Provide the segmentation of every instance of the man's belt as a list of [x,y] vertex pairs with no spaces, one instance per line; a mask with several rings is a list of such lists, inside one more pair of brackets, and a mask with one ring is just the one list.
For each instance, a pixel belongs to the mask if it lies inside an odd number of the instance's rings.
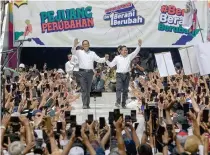
[[118,72],[115,74],[122,74],[125,75],[130,73],[128,72],[120,73]]
[[94,71],[91,69],[79,69],[79,71],[90,72]]

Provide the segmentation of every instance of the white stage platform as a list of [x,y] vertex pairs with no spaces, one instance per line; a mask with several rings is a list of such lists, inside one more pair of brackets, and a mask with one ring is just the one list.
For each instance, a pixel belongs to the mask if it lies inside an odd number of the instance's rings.
[[[99,117],[105,117],[107,124],[108,122],[108,118],[109,112],[115,110],[113,109],[117,109],[117,107],[115,107],[116,98],[115,93],[103,93],[101,98],[96,98],[96,105],[94,99],[92,97],[91,100],[90,105],[91,109],[84,109],[83,110],[82,105],[83,107],[81,97],[80,98],[77,102],[72,105],[75,109],[71,111],[71,115],[76,115],[78,125],[79,124],[81,124],[85,122],[89,113],[94,115],[94,119],[99,120]],[[141,139],[144,129],[144,119],[143,115],[137,114],[137,121],[139,124],[139,125],[136,131],[139,138],[140,139]],[[124,109],[120,108],[120,112],[123,113],[124,117],[126,115],[130,115],[130,113],[132,109],[127,109],[129,108]],[[95,107],[96,106],[96,109]]]
[[[87,118],[88,113],[89,114],[93,114],[95,119],[99,120],[99,117],[106,117],[104,118],[108,119],[109,112],[115,110],[113,109],[117,109],[117,107],[115,107],[116,98],[115,93],[110,93],[106,92],[102,94],[102,97],[98,98],[96,98],[96,103],[92,97],[91,100],[90,105],[91,109],[83,109],[82,106],[83,106],[82,101],[80,96],[80,98],[77,102],[72,105],[75,109],[71,111],[71,115],[76,115],[77,117],[77,122],[80,123],[84,122]],[[130,111],[133,109],[124,109],[120,108],[120,112],[124,114],[124,116],[126,115],[130,115]]]

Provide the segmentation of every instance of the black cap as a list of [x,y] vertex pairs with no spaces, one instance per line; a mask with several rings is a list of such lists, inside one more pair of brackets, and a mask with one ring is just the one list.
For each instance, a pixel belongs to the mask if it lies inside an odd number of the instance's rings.
[[122,45],[120,45],[117,47],[118,49],[122,47]]
[[122,45],[119,45],[117,48],[118,52],[119,50],[120,49],[122,48]]

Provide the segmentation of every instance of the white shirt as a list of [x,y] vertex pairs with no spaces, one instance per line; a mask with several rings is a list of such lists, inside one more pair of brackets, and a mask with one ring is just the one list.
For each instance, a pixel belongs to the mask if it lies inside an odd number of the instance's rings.
[[66,61],[65,68],[66,73],[68,73],[73,72],[74,66],[75,65],[70,62],[72,61],[68,61],[67,63]]
[[104,58],[100,58],[100,57],[96,55],[94,51],[90,51],[90,50],[87,52],[83,50],[76,50],[76,48],[74,47],[72,47],[72,54],[77,56],[79,64],[79,68],[82,69],[92,69],[93,71],[94,67],[94,61],[98,62],[99,63],[105,63],[106,59],[105,61],[105,56]]
[[125,57],[121,55],[115,56],[115,57],[112,62],[108,61],[106,61],[107,65],[110,67],[115,67],[113,66],[117,65],[117,69],[116,72],[119,73],[126,73],[130,71],[131,70],[130,65],[131,62],[136,56],[139,52],[140,50],[140,46],[138,46],[135,50],[135,51],[131,53],[126,56]]
[[79,71],[79,64],[78,59],[76,55],[72,55],[71,62],[70,60],[71,64],[75,65],[74,66],[73,71]]

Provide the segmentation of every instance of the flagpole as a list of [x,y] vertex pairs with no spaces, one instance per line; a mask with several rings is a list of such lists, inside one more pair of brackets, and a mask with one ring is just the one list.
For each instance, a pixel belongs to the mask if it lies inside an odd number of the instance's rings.
[[196,19],[198,24],[199,30],[201,37],[203,43],[204,43],[204,39],[203,34],[202,34],[200,25],[199,20],[197,14],[197,9],[195,5],[194,1],[190,0],[192,4],[194,7],[194,14],[196,11]]
[[167,53],[168,52],[164,52],[162,53],[161,53],[163,57],[166,68],[168,76],[170,76],[168,72],[168,68],[166,62],[165,63],[165,58],[163,54],[163,53]]
[[[203,44],[204,42],[204,38],[202,33],[201,30],[200,24],[196,13],[196,17],[198,24],[199,30],[202,40]],[[196,10],[197,12],[197,9]]]

